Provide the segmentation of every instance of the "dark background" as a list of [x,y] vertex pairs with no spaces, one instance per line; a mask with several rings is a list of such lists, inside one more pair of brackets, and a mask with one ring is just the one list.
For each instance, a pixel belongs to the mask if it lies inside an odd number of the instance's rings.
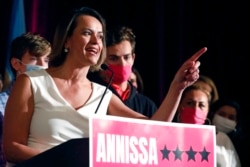
[[[207,46],[208,50],[200,59],[201,63],[200,72],[211,77],[217,85],[219,91],[220,97],[231,97],[237,100],[241,105],[243,114],[243,126],[245,133],[249,135],[248,121],[250,116],[247,107],[247,96],[249,92],[248,79],[249,74],[245,67],[247,67],[245,39],[246,34],[245,23],[249,19],[246,14],[244,1],[238,0],[150,0],[143,1],[139,0],[46,0],[37,0],[38,4],[37,13],[37,27],[36,31],[52,42],[53,35],[55,26],[62,13],[71,8],[83,6],[93,7],[103,15],[107,22],[108,26],[115,24],[123,24],[129,26],[134,30],[137,39],[136,50],[136,56],[135,66],[140,72],[143,78],[145,86],[144,93],[159,105],[168,90],[169,85],[176,71],[181,63],[203,46]],[[11,1],[5,2],[1,0],[0,5],[1,10],[0,69],[2,74],[4,70],[4,65],[7,46],[6,42],[8,36],[10,15],[11,11]],[[27,30],[30,31],[30,20],[32,16],[32,0],[24,0],[25,4]]]

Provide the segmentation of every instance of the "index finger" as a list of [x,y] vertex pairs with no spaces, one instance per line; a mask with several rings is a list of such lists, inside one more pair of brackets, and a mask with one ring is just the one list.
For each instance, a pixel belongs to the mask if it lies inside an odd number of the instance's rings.
[[194,61],[195,61],[203,54],[207,51],[207,47],[204,47],[202,48],[195,53],[189,60]]

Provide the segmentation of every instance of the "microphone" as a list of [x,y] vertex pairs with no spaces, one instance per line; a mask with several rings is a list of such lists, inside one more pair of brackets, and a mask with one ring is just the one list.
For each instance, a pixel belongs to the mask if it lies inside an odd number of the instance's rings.
[[110,86],[111,82],[113,78],[114,73],[113,72],[108,66],[109,65],[103,64],[102,63],[101,68],[104,70],[109,70],[111,72],[111,76],[109,80],[107,85],[106,86],[105,90],[101,98],[99,103],[98,104],[97,108],[96,108],[95,112],[96,114],[100,106],[105,95],[107,90]]

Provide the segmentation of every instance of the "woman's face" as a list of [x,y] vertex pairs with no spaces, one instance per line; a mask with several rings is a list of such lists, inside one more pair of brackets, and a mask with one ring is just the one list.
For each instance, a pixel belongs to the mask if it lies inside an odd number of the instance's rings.
[[86,65],[93,65],[97,63],[103,48],[103,35],[104,37],[102,24],[94,17],[86,15],[82,15],[77,18],[77,25],[73,32],[72,36],[68,38],[64,48],[68,48],[69,52],[67,57],[72,60],[76,60],[74,62],[80,63]]
[[237,112],[235,108],[231,106],[227,105],[225,105],[221,107],[216,111],[216,115],[217,114],[225,118],[229,119],[233,121],[236,121],[237,117]]
[[207,113],[208,113],[209,109],[209,102],[208,95],[204,92],[201,90],[191,90],[187,92],[186,93],[182,100],[180,104],[180,108],[188,107],[192,108],[196,108],[201,110]]
[[191,89],[189,90],[183,94],[183,97],[180,104],[178,108],[178,122],[184,123],[199,124],[204,124],[209,110],[209,98],[207,94],[207,93],[200,89]]

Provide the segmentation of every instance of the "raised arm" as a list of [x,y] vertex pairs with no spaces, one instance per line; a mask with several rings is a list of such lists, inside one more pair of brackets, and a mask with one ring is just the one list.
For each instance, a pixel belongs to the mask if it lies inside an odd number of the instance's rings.
[[175,76],[170,85],[168,92],[160,106],[157,111],[153,116],[152,118],[153,120],[168,121],[172,121],[180,101],[182,94],[183,90],[187,87],[193,84],[199,77],[199,69],[200,63],[201,62],[197,61],[199,57],[207,51],[207,47],[203,47],[198,51],[191,57],[183,63],[181,67],[180,67],[175,75]]

